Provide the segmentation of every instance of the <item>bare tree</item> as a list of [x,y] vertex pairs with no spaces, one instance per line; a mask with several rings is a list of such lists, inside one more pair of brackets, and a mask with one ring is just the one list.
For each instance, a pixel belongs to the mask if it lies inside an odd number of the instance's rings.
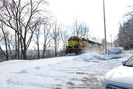
[[39,41],[40,35],[40,27],[36,29],[35,32],[35,37],[34,42],[36,43],[37,49],[37,58],[40,59],[40,39]]
[[133,31],[132,28],[133,30],[133,15],[129,20],[122,25],[120,25],[118,37],[119,45],[123,47],[128,47],[132,45],[133,47],[133,39],[132,35]]
[[88,38],[89,37],[89,33],[88,35],[89,31],[89,27],[88,27],[86,23],[85,25],[85,23],[80,21],[80,23],[77,18],[75,19],[74,20],[72,33],[74,33],[72,35],[76,36],[80,36],[84,38]]
[[60,55],[65,55],[65,52],[68,40],[69,36],[69,34],[67,34],[67,30],[65,30],[61,32],[60,35],[61,41],[60,39],[61,46]]
[[58,44],[60,37],[59,39],[60,35],[60,31],[61,29],[58,23],[57,24],[57,20],[55,20],[52,26],[53,27],[52,30],[53,33],[51,34],[53,35],[54,47],[55,56],[57,56],[57,50],[59,46],[58,47],[59,43]]
[[89,27],[84,23],[83,22],[79,24],[78,28],[80,32],[80,35],[84,38],[88,39],[89,38],[89,34],[90,30],[89,32]]
[[9,0],[11,1],[7,0],[1,0],[0,3],[2,3],[0,9],[1,9],[0,14],[0,21],[7,26],[12,30],[15,32],[16,42],[17,46],[16,47],[17,53],[18,51],[17,55],[19,56],[20,49],[21,47],[22,58],[26,59],[27,58],[26,53],[27,50],[30,45],[31,42],[33,37],[33,33],[34,33],[38,25],[41,23],[42,19],[41,17],[45,14],[43,14],[45,9],[43,7],[42,9],[42,4],[43,4],[47,5],[46,4],[48,3],[42,0],[30,0],[25,3],[26,2],[22,2],[22,0]]
[[80,34],[80,30],[78,28],[78,24],[79,24],[77,19],[74,19],[73,28],[72,32],[73,30],[72,34],[73,33],[74,36],[79,36]]
[[5,27],[3,23],[0,24],[1,37],[0,35],[1,39],[0,41],[2,42],[3,40],[4,44],[5,48],[4,46],[5,49],[4,50],[1,46],[0,49],[1,51],[6,58],[6,60],[14,59],[13,58],[13,51],[11,50],[12,42],[12,38],[13,38],[9,31],[8,30],[4,30],[5,28],[3,27]]
[[42,28],[43,32],[43,42],[44,40],[43,45],[42,58],[44,58],[45,57],[46,47],[47,49],[49,45],[51,40],[52,40],[51,26],[52,25],[48,22],[47,22],[43,24],[43,30]]
[[7,31],[4,31],[4,28],[2,23],[0,27],[1,29],[3,34],[3,38],[5,43],[6,52],[5,54],[1,47],[0,48],[0,49],[5,56],[7,61],[9,60],[9,56],[8,47],[8,43],[7,39],[9,38],[7,38],[9,34]]

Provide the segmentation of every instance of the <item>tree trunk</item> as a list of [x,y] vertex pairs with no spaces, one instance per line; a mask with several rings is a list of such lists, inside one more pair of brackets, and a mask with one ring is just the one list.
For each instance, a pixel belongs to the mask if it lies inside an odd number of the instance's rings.
[[[40,59],[40,48],[39,48],[39,41],[37,42],[37,52],[38,52],[38,59]],[[39,40],[39,39],[38,39]]]
[[27,50],[25,46],[24,48],[23,59],[26,60],[27,58]]
[[44,58],[46,56],[44,55],[46,50],[46,46],[45,43],[43,47],[42,58]]

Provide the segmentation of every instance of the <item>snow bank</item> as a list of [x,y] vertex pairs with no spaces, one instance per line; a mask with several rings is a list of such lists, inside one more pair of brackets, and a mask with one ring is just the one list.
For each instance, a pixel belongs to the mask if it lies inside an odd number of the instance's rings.
[[125,56],[125,54],[121,54],[117,55],[119,54],[115,55],[116,54],[108,55],[104,55],[94,54],[86,53],[88,54],[83,54],[78,56],[73,59],[73,61],[94,61],[103,60],[107,60],[112,59],[121,58]]
[[61,57],[45,59],[35,60],[31,61],[25,60],[17,60],[4,62],[0,63],[0,89],[76,89],[88,89],[93,88],[97,89],[101,76],[110,70],[121,65],[122,64],[121,62],[126,60],[131,56],[129,55],[124,55],[123,53],[123,58],[115,59],[109,59],[113,57],[111,56],[105,55],[91,54],[87,54],[89,53],[77,56]]
[[99,59],[102,60],[106,60],[106,58],[101,56],[102,55],[95,54],[91,54],[87,53],[89,54],[84,54],[76,57],[76,58],[73,59],[73,61],[98,61]]

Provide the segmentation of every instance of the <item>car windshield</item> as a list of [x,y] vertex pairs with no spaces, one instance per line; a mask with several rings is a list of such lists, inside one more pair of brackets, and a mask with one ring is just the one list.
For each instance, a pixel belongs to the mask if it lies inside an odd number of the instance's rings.
[[131,56],[124,65],[124,66],[128,66],[133,67],[133,56]]

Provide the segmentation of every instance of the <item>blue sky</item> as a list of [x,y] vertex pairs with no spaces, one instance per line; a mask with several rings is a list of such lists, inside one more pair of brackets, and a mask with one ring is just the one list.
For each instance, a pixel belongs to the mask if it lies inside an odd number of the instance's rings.
[[[91,31],[93,31],[94,35],[101,38],[104,38],[104,34],[103,19],[103,0],[48,0],[50,4],[49,3],[50,10],[55,17],[62,23],[66,25],[72,25],[74,21],[74,18],[77,17],[79,21],[82,21],[88,24]],[[126,5],[133,5],[133,0],[105,0],[106,17],[106,21],[107,39],[109,42],[110,38],[110,33],[114,38],[117,35],[118,31],[119,24],[120,24],[123,18],[123,15],[132,10]]]

